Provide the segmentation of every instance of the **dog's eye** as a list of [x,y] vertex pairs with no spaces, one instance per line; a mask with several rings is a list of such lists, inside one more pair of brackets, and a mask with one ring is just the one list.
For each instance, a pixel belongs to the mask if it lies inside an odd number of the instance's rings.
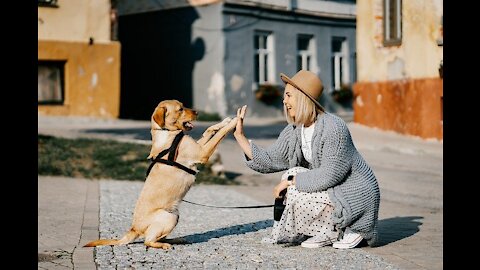
[[183,111],[185,109],[181,108],[180,107],[179,111]]

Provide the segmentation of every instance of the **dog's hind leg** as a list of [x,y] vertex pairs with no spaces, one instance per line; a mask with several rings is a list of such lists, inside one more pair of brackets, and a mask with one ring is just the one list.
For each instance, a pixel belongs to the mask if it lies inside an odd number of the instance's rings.
[[148,247],[167,249],[171,248],[171,244],[167,243],[157,242],[164,238],[171,233],[177,224],[179,216],[176,214],[170,213],[162,209],[163,210],[159,210],[154,214],[153,221],[148,227],[145,232],[145,242],[144,244]]

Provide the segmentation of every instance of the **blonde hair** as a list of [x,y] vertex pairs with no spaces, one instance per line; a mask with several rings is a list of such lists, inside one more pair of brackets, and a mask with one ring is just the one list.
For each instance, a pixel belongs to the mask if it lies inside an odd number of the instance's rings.
[[297,125],[311,123],[309,124],[313,124],[316,120],[317,114],[323,112],[317,107],[313,101],[299,90],[295,88],[298,91],[292,91],[292,94],[295,95],[296,104],[295,105],[295,120],[288,114],[288,111],[284,103],[284,114],[288,123]]

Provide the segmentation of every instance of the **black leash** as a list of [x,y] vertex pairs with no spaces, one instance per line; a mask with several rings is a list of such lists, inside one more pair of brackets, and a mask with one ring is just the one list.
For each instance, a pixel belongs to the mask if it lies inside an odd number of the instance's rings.
[[[151,159],[151,164],[147,170],[146,175],[148,178],[149,173],[156,162],[162,163],[168,165],[176,167],[185,171],[195,176],[197,172],[175,161],[175,156],[177,151],[178,145],[182,138],[185,134],[181,132],[177,134],[170,148],[163,151],[157,155],[155,159]],[[272,207],[275,205],[269,205],[247,206],[213,206],[195,203],[190,201],[182,200],[183,201],[192,204],[200,206],[215,208],[235,208],[239,209],[256,208],[261,208]],[[160,158],[168,153],[169,154],[167,160]]]
[[266,205],[248,206],[218,206],[206,205],[192,202],[185,200],[181,200],[183,201],[192,204],[200,206],[215,208],[234,208],[239,209],[256,208],[263,208],[272,207],[275,205]]

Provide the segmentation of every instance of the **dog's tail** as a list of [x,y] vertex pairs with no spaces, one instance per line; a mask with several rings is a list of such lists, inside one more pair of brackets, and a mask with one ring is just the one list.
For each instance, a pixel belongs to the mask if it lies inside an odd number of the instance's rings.
[[132,229],[131,229],[120,239],[102,239],[96,240],[88,243],[83,247],[92,247],[106,245],[122,245],[127,244],[133,241],[137,238],[138,238],[139,234]]

